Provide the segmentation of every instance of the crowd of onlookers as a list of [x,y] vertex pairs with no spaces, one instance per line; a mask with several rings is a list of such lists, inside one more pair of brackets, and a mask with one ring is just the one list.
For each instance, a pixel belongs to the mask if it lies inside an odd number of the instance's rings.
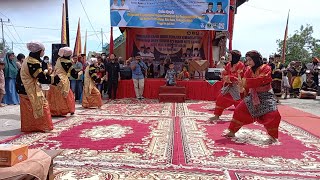
[[[118,57],[114,54],[106,55],[105,53],[94,55],[90,58],[95,58],[98,60],[96,71],[98,78],[104,78],[103,82],[95,84],[103,96],[110,99],[116,99],[116,95],[119,79],[133,79],[136,96],[139,99],[143,99],[144,82],[145,78],[165,78],[167,86],[175,85],[177,79],[186,80],[190,79],[189,68],[189,61],[187,60],[178,68],[172,63],[170,57],[162,58],[158,64],[154,64],[154,55],[147,50],[143,53],[137,53],[134,57],[130,57],[127,61],[120,57]],[[264,63],[269,65],[273,71],[272,76],[273,80],[272,84],[275,95],[279,98],[283,97],[315,98],[320,89],[319,75],[320,69],[320,62],[318,58],[314,57],[312,62],[305,64],[298,61],[292,61],[286,66],[282,64],[280,55],[269,56],[269,60],[264,57]],[[0,60],[0,102],[7,104],[19,104],[19,98],[15,89],[16,77],[23,61],[26,57],[22,54],[16,55],[12,52],[8,52],[3,59]],[[70,86],[75,95],[76,100],[81,101],[83,88],[84,74],[77,79],[70,77]],[[84,71],[87,65],[85,55],[81,55],[72,57],[73,62],[73,66],[76,71]],[[42,69],[52,69],[52,66],[49,62],[49,56],[44,56],[42,63]],[[223,56],[216,65],[217,68],[224,68],[227,62]],[[50,87],[49,85],[40,85],[45,95]],[[4,106],[2,103],[0,107]]]

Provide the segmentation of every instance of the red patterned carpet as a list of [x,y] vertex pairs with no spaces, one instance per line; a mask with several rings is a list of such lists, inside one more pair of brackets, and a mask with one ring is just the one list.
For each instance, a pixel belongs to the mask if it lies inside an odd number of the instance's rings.
[[[125,100],[111,101],[104,105],[101,110],[93,109],[82,111],[81,113],[55,124],[55,133],[34,133],[20,135],[11,140],[6,141],[6,143],[29,144],[31,148],[54,149],[63,149],[62,154],[55,159],[55,167],[54,172],[57,180],[68,179],[172,179],[318,179],[320,174],[320,138],[308,132],[305,126],[292,125],[285,121],[281,122],[280,129],[279,142],[270,146],[267,142],[268,137],[262,125],[256,124],[243,127],[236,135],[235,139],[226,139],[220,136],[227,127],[232,117],[233,107],[225,111],[219,122],[209,124],[205,121],[213,114],[214,102],[192,101],[180,104],[168,103],[159,103],[153,100],[138,101],[127,99]],[[284,120],[290,121],[290,117],[284,115]]]

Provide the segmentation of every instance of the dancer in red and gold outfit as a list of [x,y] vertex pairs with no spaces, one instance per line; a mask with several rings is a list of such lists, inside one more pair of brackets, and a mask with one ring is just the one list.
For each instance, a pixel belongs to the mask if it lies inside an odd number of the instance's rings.
[[[69,76],[71,76],[76,79],[78,79],[78,73],[72,66],[71,56],[73,52],[71,51],[73,50],[68,47],[64,47],[59,49],[58,55],[60,56],[57,61],[55,67],[54,74],[60,77],[60,82],[57,84],[51,85],[48,94],[48,100],[50,107],[51,115],[54,116],[61,116],[66,115],[69,113],[74,114],[75,110],[75,100],[74,95],[71,89],[70,88],[70,83]],[[80,70],[79,75],[83,74]]]
[[96,107],[100,108],[102,105],[102,100],[100,92],[97,88],[96,85],[96,83],[100,83],[104,81],[105,77],[101,78],[98,78],[97,73],[98,62],[96,58],[91,58],[91,59],[89,62],[90,65],[86,67],[85,74],[84,84],[83,93],[83,97],[82,104],[83,108],[89,108]]
[[245,90],[248,95],[244,99],[237,107],[234,113],[232,122],[230,123],[227,134],[224,135],[227,137],[234,137],[236,132],[244,125],[253,123],[256,121],[264,125],[267,131],[270,136],[270,142],[272,143],[277,141],[278,135],[278,128],[280,123],[281,117],[277,109],[277,105],[275,97],[271,86],[272,78],[271,76],[272,72],[271,68],[267,65],[263,64],[262,57],[260,53],[256,51],[250,51],[245,55],[251,68],[247,69],[244,75],[244,78],[241,83]]
[[30,52],[29,56],[26,59],[22,64],[21,70],[18,73],[16,85],[18,93],[19,93],[20,101],[21,127],[21,132],[45,132],[53,130],[53,125],[49,106],[47,101],[39,84],[56,84],[60,82],[60,78],[57,76],[50,76],[47,70],[42,71],[41,64],[41,58],[44,54],[45,48],[43,44],[39,42],[31,41],[33,42],[28,43],[27,47]]
[[222,77],[224,82],[224,85],[216,101],[216,105],[214,113],[215,116],[210,118],[209,121],[211,122],[215,120],[218,120],[219,118],[222,114],[224,110],[225,109],[233,105],[236,107],[240,102],[241,100],[241,91],[239,87],[239,82],[243,76],[245,70],[245,66],[243,62],[240,61],[241,55],[240,51],[234,50],[229,53],[228,57],[230,62],[226,65],[225,69],[222,73]]

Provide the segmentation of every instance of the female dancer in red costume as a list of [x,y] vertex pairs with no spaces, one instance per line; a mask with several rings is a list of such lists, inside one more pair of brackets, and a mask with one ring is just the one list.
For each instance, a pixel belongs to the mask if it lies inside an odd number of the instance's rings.
[[255,51],[249,51],[246,55],[246,59],[248,60],[249,66],[245,73],[241,84],[245,90],[248,94],[241,103],[237,106],[235,111],[231,122],[228,129],[229,131],[223,136],[230,137],[234,137],[236,132],[244,125],[253,123],[256,121],[264,125],[267,131],[270,136],[270,142],[272,143],[277,141],[278,135],[278,130],[281,118],[280,114],[277,109],[277,105],[273,90],[271,85],[272,79],[271,75],[272,71],[268,65],[263,64],[262,57],[259,52]]
[[234,50],[229,53],[228,58],[229,56],[229,62],[226,66],[224,71],[222,72],[222,76],[224,84],[218,97],[217,97],[215,110],[214,113],[215,116],[210,118],[209,121],[211,122],[215,120],[218,120],[219,118],[222,114],[224,110],[225,109],[233,105],[236,107],[240,102],[241,98],[239,86],[239,82],[243,76],[245,70],[245,66],[243,62],[240,61],[241,55],[240,51]]

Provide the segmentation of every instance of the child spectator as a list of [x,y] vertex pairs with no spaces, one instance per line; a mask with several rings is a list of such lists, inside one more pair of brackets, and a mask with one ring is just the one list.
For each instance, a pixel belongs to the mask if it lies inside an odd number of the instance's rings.
[[187,67],[185,66],[183,66],[183,70],[182,71],[179,75],[179,78],[177,79],[184,80],[189,80],[190,79],[190,75],[188,71],[187,72]]
[[289,83],[288,74],[288,72],[286,71],[283,72],[282,85],[283,91],[285,95],[284,94],[284,99],[288,99],[287,98],[288,93],[290,96],[289,91],[291,87]]
[[176,85],[176,71],[174,69],[174,64],[172,63],[169,64],[169,69],[166,74],[167,87],[168,86],[172,86]]

